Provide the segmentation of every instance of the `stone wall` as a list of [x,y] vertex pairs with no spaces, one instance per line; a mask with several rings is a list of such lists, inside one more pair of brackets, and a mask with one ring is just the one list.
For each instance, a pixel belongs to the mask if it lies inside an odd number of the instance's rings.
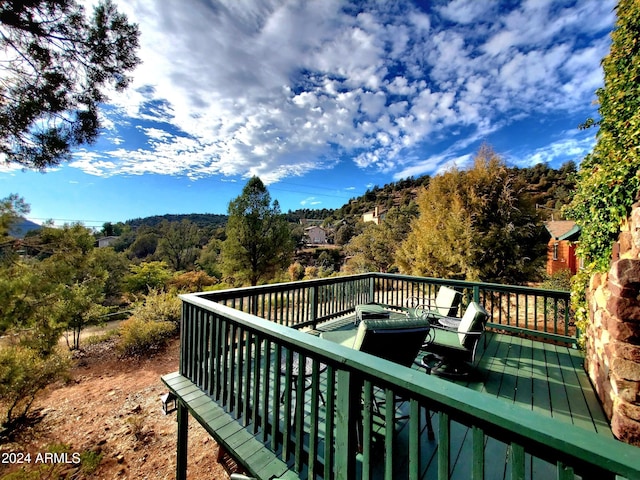
[[616,437],[623,441],[640,446],[640,204],[635,204],[629,220],[622,229],[609,272],[593,275],[587,295],[590,312],[590,324],[587,331],[586,358],[586,368],[602,402],[606,413],[610,418],[612,430]]

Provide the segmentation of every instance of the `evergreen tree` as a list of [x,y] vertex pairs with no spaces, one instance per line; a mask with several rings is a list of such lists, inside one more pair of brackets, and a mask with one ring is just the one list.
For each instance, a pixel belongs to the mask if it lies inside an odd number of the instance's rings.
[[289,265],[293,249],[293,243],[288,225],[281,212],[277,200],[272,205],[270,194],[259,177],[253,177],[246,184],[241,195],[230,202],[228,210],[228,221],[226,229],[226,239],[223,243],[221,253],[223,275],[236,283],[247,283],[254,285],[273,277],[277,271]]
[[86,19],[83,7],[73,0],[6,0],[0,3],[0,79],[0,151],[8,162],[15,162],[29,168],[43,169],[57,164],[68,157],[73,147],[94,141],[100,131],[99,105],[106,100],[105,90],[111,86],[120,91],[127,86],[130,79],[125,75],[140,62],[136,55],[139,33],[136,24],[128,24],[126,16],[119,13],[111,0],[105,0],[96,7],[91,18]]

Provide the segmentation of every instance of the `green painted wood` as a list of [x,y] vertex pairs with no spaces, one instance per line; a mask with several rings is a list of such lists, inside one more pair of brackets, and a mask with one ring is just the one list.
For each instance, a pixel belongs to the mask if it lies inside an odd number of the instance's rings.
[[449,445],[450,445],[450,427],[449,416],[445,413],[439,411],[438,418],[438,423],[439,427],[438,436],[438,451],[437,464],[438,480],[446,480],[449,478],[450,468]]
[[[474,398],[474,401],[466,402],[456,397],[457,393],[456,390],[449,390],[448,388],[442,391],[438,388],[425,390],[421,388],[421,384],[415,383],[415,379],[411,379],[402,375],[394,379],[387,375],[391,372],[381,370],[382,364],[378,362],[362,363],[355,355],[353,358],[349,355],[345,355],[341,352],[332,350],[330,358],[336,361],[335,365],[338,370],[343,369],[347,369],[364,376],[373,375],[376,382],[392,382],[395,386],[391,388],[400,388],[400,386],[409,386],[424,398],[434,399],[436,405],[438,405],[438,409],[447,406],[447,411],[453,413],[457,412],[474,416],[476,411],[481,411],[485,414],[489,414],[487,418],[491,419],[493,412],[489,409],[485,409],[484,402]],[[293,345],[296,349],[301,348],[302,353],[313,355],[323,355],[321,349],[316,349],[313,345],[302,342],[296,337],[291,337],[288,333],[284,333],[279,331],[274,331],[270,334],[271,326],[269,329],[264,331],[257,330],[261,334],[266,334],[277,342],[288,342],[292,341],[301,343],[294,343]],[[327,289],[326,292],[333,295],[340,294],[347,297],[349,293],[346,288],[341,288]],[[508,428],[513,428],[515,433],[519,429],[514,426],[518,423],[513,418],[507,415],[507,424],[512,425]],[[399,282],[388,282],[387,287],[399,291],[403,288]],[[500,397],[506,391],[504,379],[500,379],[498,383],[500,386],[498,390]],[[342,308],[349,304],[346,301],[340,304],[330,301],[326,301],[326,305],[338,305],[338,308]],[[402,443],[396,443],[393,447],[395,452],[400,453]],[[402,297],[392,293],[388,299],[395,300]],[[467,402],[471,407],[469,411],[464,410],[462,405]],[[526,464],[526,471],[533,470],[534,467],[529,467],[530,463],[527,459]],[[405,438],[398,436],[398,428],[394,433],[398,440]],[[228,375],[228,369],[222,369],[220,373]],[[490,375],[500,375],[499,371],[494,372],[489,372]],[[405,378],[404,383],[395,382],[401,378]],[[518,404],[518,392],[513,396]],[[532,437],[536,436],[531,430],[527,430]],[[307,432],[307,422],[305,422],[304,430]],[[248,390],[243,386],[243,390],[248,393]],[[307,410],[305,410],[305,420],[307,417]],[[237,321],[232,314],[233,322]],[[223,389],[227,389],[227,385],[223,385]],[[534,359],[533,351],[530,358]],[[483,418],[483,415],[478,415],[478,418]],[[573,409],[573,407],[569,411],[570,415]],[[331,314],[334,314],[334,310],[331,310]],[[254,326],[252,322],[251,326],[252,330]],[[275,405],[269,408],[275,409]],[[325,452],[332,449],[324,449]],[[228,315],[225,311],[223,315]],[[504,376],[504,366],[502,375]],[[305,436],[305,441],[309,440]],[[252,385],[251,380],[248,384]],[[256,324],[261,328],[263,326]],[[516,388],[519,388],[516,382]],[[442,401],[446,398],[446,402]],[[530,424],[527,428],[531,428]],[[525,420],[528,420],[525,415]],[[421,448],[421,453],[424,451]],[[228,347],[232,349],[235,347]],[[565,395],[568,397],[565,391]],[[479,406],[482,408],[477,408]]]
[[544,344],[548,378],[551,402],[551,411],[553,418],[561,420],[567,423],[572,423],[570,407],[564,383],[564,379],[562,375],[562,369],[556,349],[554,345]]
[[472,440],[473,444],[472,455],[472,474],[471,476],[472,480],[483,480],[484,478],[485,463],[484,448],[484,432],[479,427],[472,427]]
[[[179,414],[179,423],[178,454],[178,461],[177,474],[178,478],[186,478],[186,451],[188,427],[187,422],[187,413],[191,413],[216,441],[233,454],[240,455],[235,459],[253,475],[262,479],[269,479],[287,474],[290,467],[253,436],[248,430],[243,428],[238,422],[221,407],[202,392],[193,404],[184,401],[179,395],[179,391],[174,390],[173,386],[180,385],[181,391],[192,391],[189,387],[185,386],[185,378],[171,373],[161,379],[172,392],[178,396]],[[204,404],[201,399],[209,399]],[[184,468],[184,477],[180,472]],[[182,404],[182,412],[179,411]]]
[[352,454],[355,450],[354,417],[354,395],[351,393],[357,391],[359,396],[361,390],[353,385],[351,375],[348,371],[342,370],[337,370],[336,375],[337,387],[336,392],[337,396],[335,412],[336,423],[335,452],[335,463],[334,474],[336,479],[340,479],[347,480],[355,478],[355,462]]
[[284,378],[284,388],[283,386],[284,401],[280,401],[283,407],[283,456],[285,459],[289,457],[290,453],[290,448],[292,436],[292,419],[293,393],[291,388],[292,380],[292,367],[293,357],[291,349],[288,349],[283,352],[286,358],[286,368]]
[[[362,454],[364,458],[371,458],[372,454],[372,444],[373,416],[374,402],[373,385],[371,381],[365,380],[363,384],[363,398],[362,421],[361,432]],[[373,471],[371,463],[365,461],[362,466],[362,476],[363,480],[369,480],[373,478]]]
[[502,361],[502,372],[497,372],[501,378],[500,385],[497,393],[497,397],[510,401],[514,401],[520,370],[521,346],[520,338],[516,337],[505,337],[509,339],[507,350],[499,359]]
[[410,399],[409,416],[409,456],[408,460],[409,470],[409,480],[418,480],[420,469],[420,427],[421,411],[419,403],[416,399]]
[[608,438],[612,438],[610,424],[598,399],[584,370],[584,354],[578,350],[570,349],[568,351],[580,386],[585,394],[585,398],[589,411],[592,420],[597,432]]
[[520,357],[518,363],[518,376],[514,400],[516,404],[521,405],[527,409],[531,409],[533,404],[533,383],[532,379],[534,374],[533,369],[533,343],[531,339],[522,338],[520,341]]
[[[309,439],[308,450],[309,458],[313,459],[322,457],[319,454],[319,424],[320,402],[319,388],[320,382],[320,370],[318,362],[314,362],[310,383],[311,397],[311,403],[309,419]],[[316,477],[316,461],[309,462],[308,475],[312,479]]]
[[450,470],[449,479],[462,480],[471,478],[473,450],[472,437],[470,430],[467,426],[454,421],[450,420],[449,446]]
[[297,359],[298,361],[298,371],[303,373],[298,375],[295,384],[295,393],[295,405],[294,409],[295,413],[294,419],[295,425],[293,430],[294,434],[294,459],[295,457],[294,470],[298,472],[302,471],[303,460],[302,456],[303,450],[303,442],[299,440],[303,438],[304,420],[304,409],[305,379],[303,372],[305,372],[306,358],[304,355],[299,355]]
[[277,451],[278,447],[278,437],[280,433],[278,426],[279,426],[281,418],[279,412],[280,397],[282,389],[281,384],[280,365],[282,354],[283,354],[281,346],[279,343],[275,343],[274,348],[274,353],[272,357],[273,361],[272,365],[274,373],[273,378],[272,400],[273,410],[272,416],[273,418],[272,422],[271,441],[270,447],[272,451]]
[[564,350],[557,348],[556,351],[563,380],[569,406],[571,418],[574,425],[587,429],[594,429],[594,425],[584,393],[577,377],[577,373],[573,364],[570,353],[565,348]]
[[326,371],[326,387],[325,394],[326,408],[325,423],[324,427],[325,441],[324,457],[325,475],[327,478],[331,478],[331,474],[335,471],[334,460],[335,458],[333,446],[335,443],[335,423],[334,423],[336,407],[335,402],[335,371],[332,365],[328,365]]
[[176,476],[177,480],[186,480],[187,476],[187,462],[188,454],[187,450],[188,442],[188,411],[183,402],[178,399],[177,423],[178,422],[177,454],[176,471]]
[[393,480],[394,476],[394,446],[395,404],[395,396],[393,391],[388,388],[385,392],[385,398],[384,402],[385,410],[384,421],[385,423],[384,452],[386,460],[385,462],[384,477],[387,480]]
[[510,466],[511,480],[525,480],[525,452],[523,447],[515,443],[510,445]]
[[549,385],[549,378],[547,374],[546,358],[544,348],[537,347],[532,351],[532,388],[533,392],[532,405],[532,411],[545,415],[550,415],[551,411],[551,401]]

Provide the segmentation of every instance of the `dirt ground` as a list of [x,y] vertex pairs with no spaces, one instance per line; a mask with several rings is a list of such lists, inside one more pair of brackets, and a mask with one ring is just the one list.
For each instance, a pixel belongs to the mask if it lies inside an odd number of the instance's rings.
[[[160,379],[162,375],[178,370],[179,344],[175,339],[163,352],[146,359],[120,359],[115,352],[113,341],[90,346],[76,356],[70,382],[54,385],[39,396],[32,409],[35,414],[32,424],[14,438],[1,440],[0,448],[0,478],[41,478],[160,479],[175,479],[177,426],[176,413],[163,415],[160,396],[167,391]],[[216,460],[218,448],[214,440],[190,416],[188,455],[188,477],[194,479],[227,479],[228,475]],[[95,470],[91,467],[91,459],[100,459]],[[48,452],[66,452],[66,455],[52,455]]]

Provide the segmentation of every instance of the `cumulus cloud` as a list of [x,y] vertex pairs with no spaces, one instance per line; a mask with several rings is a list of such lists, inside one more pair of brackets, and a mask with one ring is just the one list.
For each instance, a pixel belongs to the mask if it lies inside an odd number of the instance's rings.
[[[227,177],[258,175],[267,183],[336,165],[341,160],[354,162],[358,167],[402,175],[435,171],[449,162],[466,158],[465,148],[516,119],[548,113],[592,112],[594,91],[603,81],[598,62],[608,51],[607,33],[613,23],[613,2],[526,2],[503,12],[490,2],[454,1],[427,11],[412,3],[370,2],[353,4],[339,0],[289,1],[285,0],[209,1],[188,0],[179,4],[158,0],[118,0],[118,7],[140,26],[142,65],[136,70],[133,86],[122,94],[113,94],[105,116],[110,146],[95,153],[80,151],[72,165],[94,175],[138,175],[150,172],[199,178],[213,174]],[[449,138],[445,152],[425,154],[427,149]],[[135,133],[144,140],[130,141]]]

